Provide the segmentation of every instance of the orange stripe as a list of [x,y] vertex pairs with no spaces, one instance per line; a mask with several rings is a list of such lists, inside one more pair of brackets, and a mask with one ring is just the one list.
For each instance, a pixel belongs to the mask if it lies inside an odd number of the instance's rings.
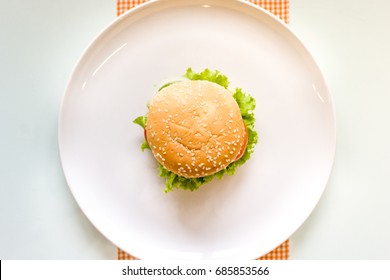
[[[289,0],[248,0],[248,1],[260,6],[269,11],[277,16],[282,20],[287,23],[289,23]],[[260,260],[287,260],[289,257],[289,251],[290,247],[289,244],[289,240],[287,240],[276,248],[262,257],[258,258]],[[117,0],[117,14],[118,16],[122,14],[128,10],[134,7],[147,1],[148,0]],[[137,259],[119,248],[118,247],[117,254],[118,260],[135,260]]]

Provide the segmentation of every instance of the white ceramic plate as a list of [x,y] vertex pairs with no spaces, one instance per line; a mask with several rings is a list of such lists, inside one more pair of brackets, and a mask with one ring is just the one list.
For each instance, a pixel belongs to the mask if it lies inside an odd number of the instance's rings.
[[[102,234],[122,249],[140,258],[179,258],[202,259],[235,258],[256,258],[266,253],[287,239],[307,218],[317,203],[326,185],[333,161],[335,148],[335,121],[332,101],[322,75],[308,51],[286,25],[265,11],[244,1],[179,0],[149,2],[118,18],[96,38],[81,57],[70,79],[62,104],[59,125],[59,145],[64,172],[71,190],[84,213]],[[229,77],[232,88],[239,87],[253,95],[257,99],[256,125],[260,138],[253,157],[232,176],[211,183],[192,193],[178,190],[168,194],[163,193],[164,183],[157,173],[155,160],[148,151],[142,153],[139,147],[143,139],[143,130],[131,121],[147,112],[146,105],[162,82],[183,74],[188,66],[199,72],[205,68],[218,69]]]

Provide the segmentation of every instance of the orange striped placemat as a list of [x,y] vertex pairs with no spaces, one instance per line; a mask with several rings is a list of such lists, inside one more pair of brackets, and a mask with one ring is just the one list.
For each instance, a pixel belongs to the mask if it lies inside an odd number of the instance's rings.
[[[288,260],[289,256],[289,251],[290,247],[289,244],[289,240],[287,240],[270,252],[258,258],[258,260]],[[137,258],[127,253],[121,249],[117,247],[117,256],[118,260],[137,260]]]
[[[258,5],[269,11],[287,23],[289,22],[289,0],[246,0]],[[265,255],[258,258],[260,260],[287,260],[289,257],[289,251],[290,249],[289,240],[287,240],[270,252]],[[128,10],[134,7],[147,1],[148,0],[117,0],[117,16],[121,15]],[[118,260],[134,260],[138,259],[127,253],[118,247],[117,252],[117,256]]]
[[[252,3],[260,6],[269,11],[280,18],[282,20],[287,23],[289,23],[289,0],[247,0]],[[141,4],[147,1],[148,0],[117,0],[117,16],[118,16],[137,5]]]

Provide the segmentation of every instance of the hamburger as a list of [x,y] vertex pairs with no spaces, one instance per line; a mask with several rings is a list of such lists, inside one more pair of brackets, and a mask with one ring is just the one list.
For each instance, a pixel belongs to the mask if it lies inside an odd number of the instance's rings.
[[257,134],[254,130],[254,117],[253,112],[255,105],[254,98],[238,89],[232,92],[228,89],[228,79],[218,71],[205,70],[199,73],[194,73],[190,67],[184,76],[185,80],[169,83],[160,88],[151,101],[146,115],[137,118],[133,121],[144,128],[144,142],[141,146],[142,150],[149,149],[159,164],[159,175],[166,178],[166,184],[165,193],[175,188],[194,190],[215,178],[222,178],[224,174],[235,174],[236,168],[249,159],[257,140]]

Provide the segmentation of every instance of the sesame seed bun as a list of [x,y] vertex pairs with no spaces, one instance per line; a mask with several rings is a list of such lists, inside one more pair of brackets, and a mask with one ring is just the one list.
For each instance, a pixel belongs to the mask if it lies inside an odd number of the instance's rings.
[[146,126],[146,139],[154,156],[165,168],[174,173],[187,178],[195,178],[207,176],[226,168],[229,164],[237,159],[246,140],[246,129],[237,103],[227,89],[215,83],[207,81],[184,81],[172,84],[164,88],[156,94],[150,105]]

